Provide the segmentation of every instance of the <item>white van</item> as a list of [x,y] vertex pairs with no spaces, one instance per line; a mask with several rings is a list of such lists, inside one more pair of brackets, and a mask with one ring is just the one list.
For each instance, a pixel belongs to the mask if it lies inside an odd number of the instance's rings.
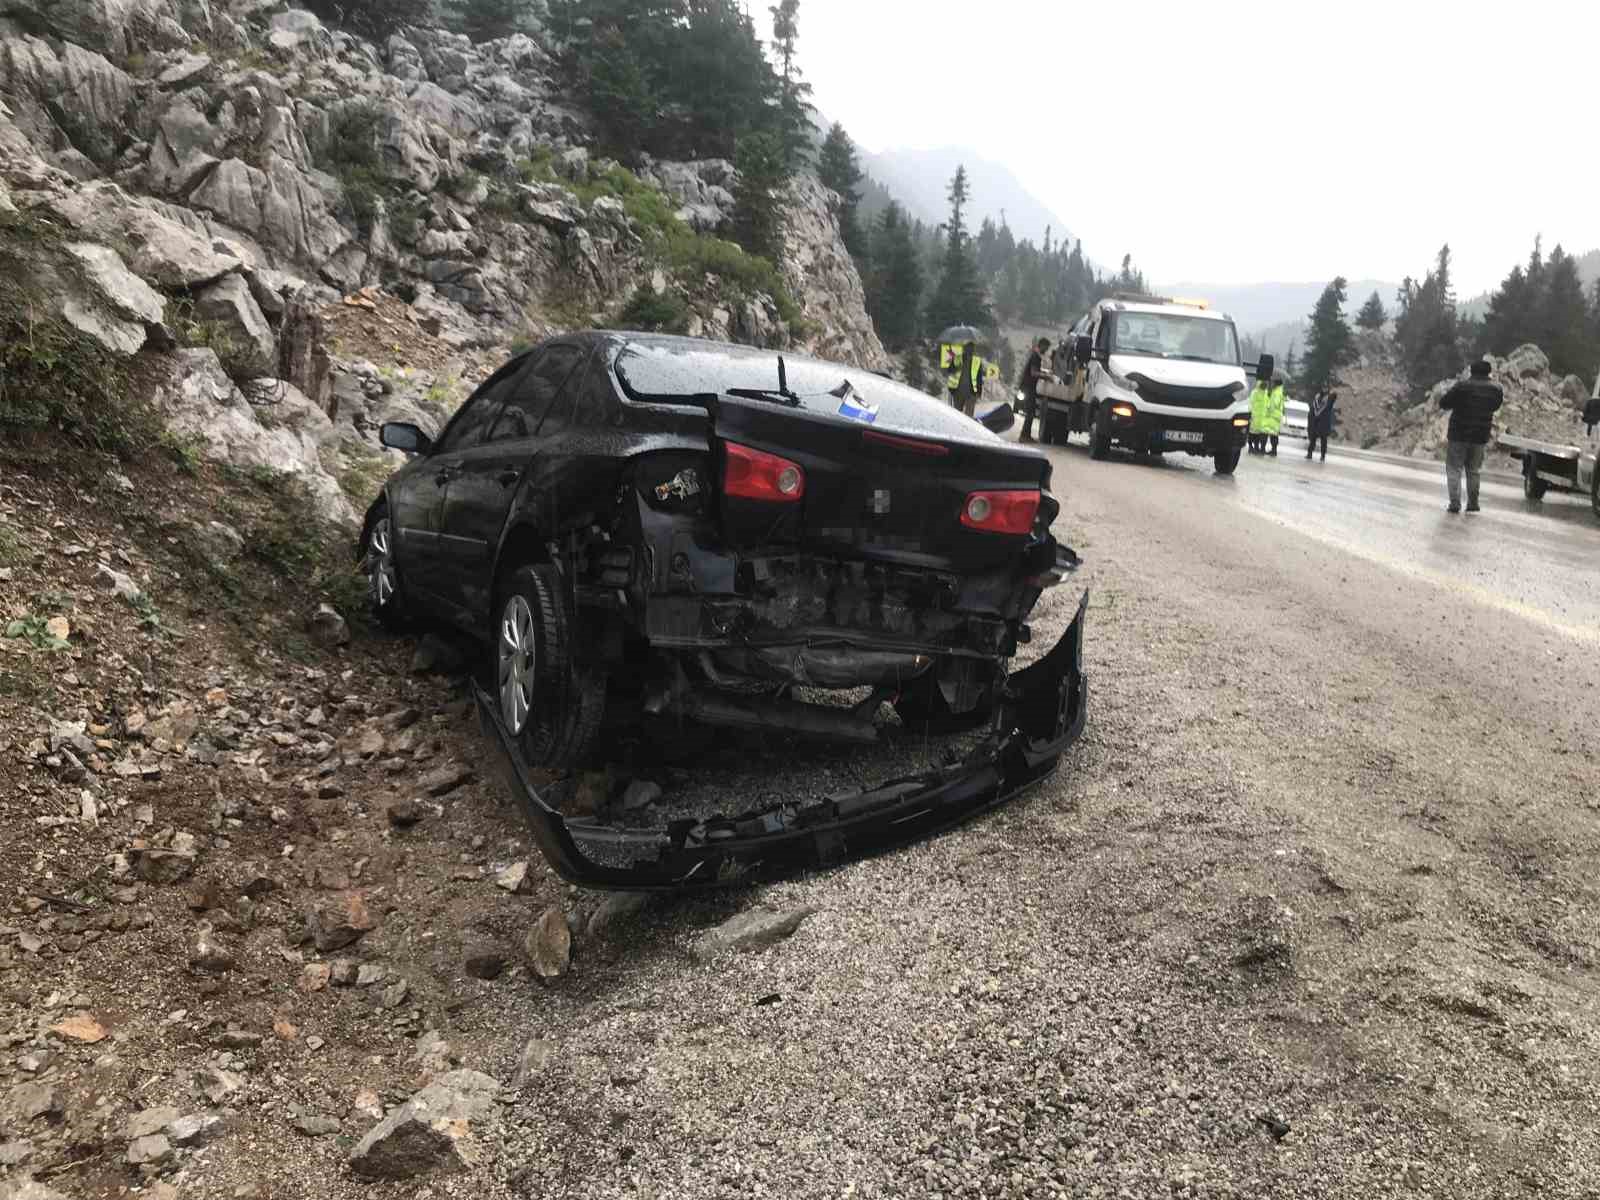
[[1088,433],[1092,458],[1104,459],[1115,444],[1148,454],[1175,452],[1212,458],[1218,474],[1231,475],[1239,462],[1249,426],[1248,384],[1233,320],[1200,301],[1117,295],[1099,302],[1071,328],[1071,354],[1059,357],[1056,378],[1042,381],[1038,392],[1043,406],[1043,436],[1047,442],[1065,442],[1073,431]]
[[1304,439],[1308,437],[1310,406],[1302,401],[1286,399],[1281,431],[1282,436]]

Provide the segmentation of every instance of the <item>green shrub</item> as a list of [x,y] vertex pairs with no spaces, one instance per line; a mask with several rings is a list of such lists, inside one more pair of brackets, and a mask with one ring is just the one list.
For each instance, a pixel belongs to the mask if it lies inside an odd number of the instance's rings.
[[690,312],[683,300],[671,292],[657,294],[650,287],[640,286],[617,315],[614,322],[617,329],[682,334],[688,330]]
[[126,364],[98,342],[53,314],[52,295],[61,292],[63,277],[83,278],[77,262],[61,248],[65,237],[58,227],[31,213],[0,213],[0,452],[26,432],[58,431],[78,444],[131,460],[150,447],[162,431],[160,422],[150,406],[137,398]]

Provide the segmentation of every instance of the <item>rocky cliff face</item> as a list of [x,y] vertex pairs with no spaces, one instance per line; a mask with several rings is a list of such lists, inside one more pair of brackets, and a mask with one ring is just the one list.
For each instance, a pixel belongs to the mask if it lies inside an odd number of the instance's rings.
[[67,252],[39,262],[39,288],[60,315],[120,356],[187,348],[163,360],[170,382],[157,389],[175,424],[225,460],[303,474],[339,519],[352,515],[333,482],[354,456],[371,455],[370,432],[396,412],[435,427],[508,344],[567,327],[613,324],[631,300],[655,298],[683,332],[808,351],[881,370],[890,365],[865,313],[862,287],[830,211],[831,196],[813,178],[797,181],[791,199],[786,306],[738,251],[714,239],[732,217],[734,171],[728,162],[648,163],[637,174],[589,155],[587,117],[564,102],[546,48],[525,35],[479,45],[440,30],[414,29],[376,46],[267,0],[0,0],[0,212],[21,213],[63,234]]

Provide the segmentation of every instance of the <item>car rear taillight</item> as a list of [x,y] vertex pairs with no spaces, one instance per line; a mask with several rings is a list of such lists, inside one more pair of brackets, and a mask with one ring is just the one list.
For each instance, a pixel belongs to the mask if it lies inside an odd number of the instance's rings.
[[799,501],[805,493],[805,472],[799,465],[782,457],[730,442],[725,444],[726,453],[723,480],[723,491],[726,496],[763,501],[786,503]]
[[1041,502],[1041,493],[1037,490],[1017,490],[1013,491],[982,491],[968,494],[960,521],[965,526],[986,532],[1005,534],[1025,534],[1031,531]]

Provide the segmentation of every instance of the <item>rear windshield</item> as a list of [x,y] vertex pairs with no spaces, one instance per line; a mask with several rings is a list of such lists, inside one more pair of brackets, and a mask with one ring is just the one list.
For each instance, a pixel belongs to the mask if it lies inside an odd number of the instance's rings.
[[[616,372],[629,398],[635,401],[684,401],[700,395],[719,395],[731,389],[768,389],[776,393],[780,383],[777,352],[708,345],[691,341],[680,342],[630,342],[617,357]],[[880,395],[889,390],[924,400],[924,394],[866,370],[784,354],[786,386],[805,401],[833,394],[848,380],[856,391]]]

